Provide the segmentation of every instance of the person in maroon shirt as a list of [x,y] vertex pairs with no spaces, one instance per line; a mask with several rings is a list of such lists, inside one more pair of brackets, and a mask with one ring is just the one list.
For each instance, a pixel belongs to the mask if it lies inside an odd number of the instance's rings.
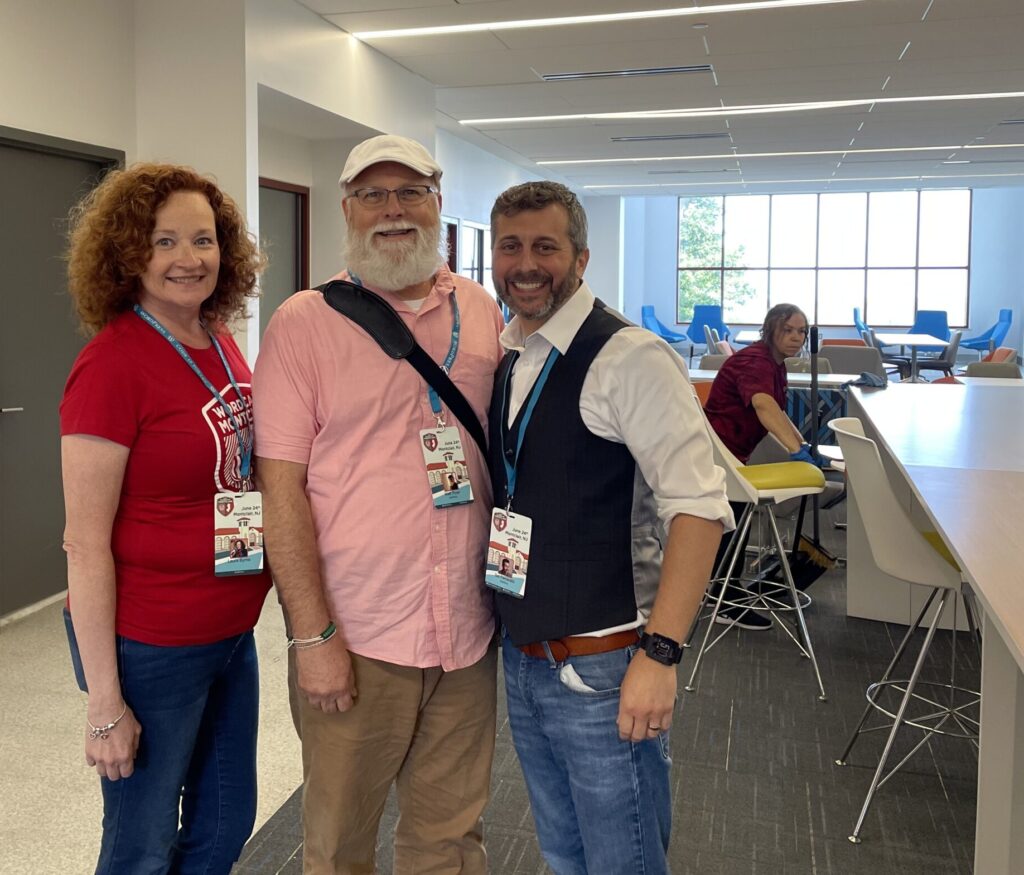
[[[760,331],[761,340],[743,349],[726,360],[714,381],[705,406],[707,418],[724,444],[741,462],[746,463],[761,440],[770,432],[786,449],[792,461],[803,461],[822,466],[824,462],[813,454],[800,433],[784,411],[787,387],[785,359],[800,354],[808,335],[808,320],[800,308],[792,304],[777,304],[767,313]],[[726,607],[719,613],[718,622],[732,623],[751,630],[767,629],[772,624],[768,618],[754,611],[740,607]],[[737,520],[743,511],[743,504],[731,502]],[[716,569],[728,544],[724,539],[715,563]]]
[[[705,408],[710,423],[727,448],[742,462],[746,463],[759,442],[770,432],[794,457],[800,454],[805,440],[784,412],[787,386],[785,359],[799,354],[807,338],[808,324],[806,316],[796,305],[779,303],[767,313],[760,332],[761,340],[743,349],[726,360],[713,383]],[[794,460],[815,461],[801,458]]]

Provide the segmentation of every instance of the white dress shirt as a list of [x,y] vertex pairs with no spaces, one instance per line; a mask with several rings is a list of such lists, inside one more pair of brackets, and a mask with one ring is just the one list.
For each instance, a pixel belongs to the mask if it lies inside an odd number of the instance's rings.
[[[655,496],[659,517],[667,528],[673,518],[680,513],[723,522],[727,532],[735,525],[725,494],[725,472],[714,463],[711,443],[682,358],[653,332],[628,324],[608,340],[591,364],[583,384],[579,406],[584,425],[596,436],[626,445]],[[592,310],[595,298],[585,281],[569,300],[524,341],[520,318],[515,316],[499,337],[504,348],[520,352],[511,377],[508,425],[514,422],[553,346],[563,355]]]

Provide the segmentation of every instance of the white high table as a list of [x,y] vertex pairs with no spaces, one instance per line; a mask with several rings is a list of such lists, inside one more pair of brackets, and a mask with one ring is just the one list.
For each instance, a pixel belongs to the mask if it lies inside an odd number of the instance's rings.
[[[850,390],[850,414],[860,416],[870,437],[875,438],[894,487],[905,487],[925,525],[936,530],[949,547],[983,608],[982,696],[975,857],[975,875],[1016,875],[1024,870],[1024,565],[1021,561],[1021,516],[1024,504],[1024,380],[1016,390],[1006,386],[960,385],[939,386],[896,384],[885,390]],[[874,565],[853,530],[863,531],[851,493],[848,550],[848,592],[873,582],[857,579]]]
[[[818,378],[819,389],[833,391],[852,381],[859,379],[861,374],[821,373]],[[811,378],[810,373],[787,373],[787,381],[789,388],[810,388]],[[719,371],[711,369],[691,369],[688,371],[691,382],[713,382]]]
[[876,332],[875,337],[884,346],[909,346],[911,350],[911,369],[909,382],[919,382],[917,350],[920,346],[946,346],[946,341],[928,334],[910,333],[898,333]]

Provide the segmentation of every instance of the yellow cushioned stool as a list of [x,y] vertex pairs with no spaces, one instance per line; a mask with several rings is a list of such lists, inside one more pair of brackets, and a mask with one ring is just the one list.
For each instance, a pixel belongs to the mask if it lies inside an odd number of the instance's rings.
[[[819,468],[807,462],[785,462],[744,466],[724,445],[708,422],[708,432],[714,446],[715,460],[726,472],[727,497],[731,501],[746,504],[729,545],[712,579],[718,595],[711,588],[705,594],[703,602],[688,636],[688,642],[693,638],[702,619],[708,620],[685,690],[694,692],[696,679],[707,652],[733,629],[747,611],[766,612],[771,618],[773,626],[778,625],[796,645],[800,653],[810,660],[817,683],[820,701],[826,701],[826,695],[804,615],[810,599],[796,588],[772,506],[793,498],[820,494],[825,488],[825,477]],[[741,554],[755,516],[767,524],[773,547],[785,582],[773,585],[767,590],[750,591],[741,585],[744,563]],[[779,616],[786,613],[795,615],[794,629]],[[713,640],[711,634],[716,622],[725,626]]]

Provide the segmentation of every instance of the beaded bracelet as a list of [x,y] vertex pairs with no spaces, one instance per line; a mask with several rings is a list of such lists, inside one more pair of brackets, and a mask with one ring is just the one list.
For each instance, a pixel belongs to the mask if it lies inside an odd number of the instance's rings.
[[287,642],[287,647],[297,649],[307,649],[325,644],[331,638],[336,634],[337,630],[335,623],[333,621],[328,623],[327,627],[320,635],[310,638],[289,638]]
[[87,719],[87,723],[90,729],[89,736],[91,740],[99,739],[106,740],[109,736],[110,731],[114,729],[125,715],[127,710],[127,704],[125,703],[121,713],[114,721],[102,726],[95,726]]

